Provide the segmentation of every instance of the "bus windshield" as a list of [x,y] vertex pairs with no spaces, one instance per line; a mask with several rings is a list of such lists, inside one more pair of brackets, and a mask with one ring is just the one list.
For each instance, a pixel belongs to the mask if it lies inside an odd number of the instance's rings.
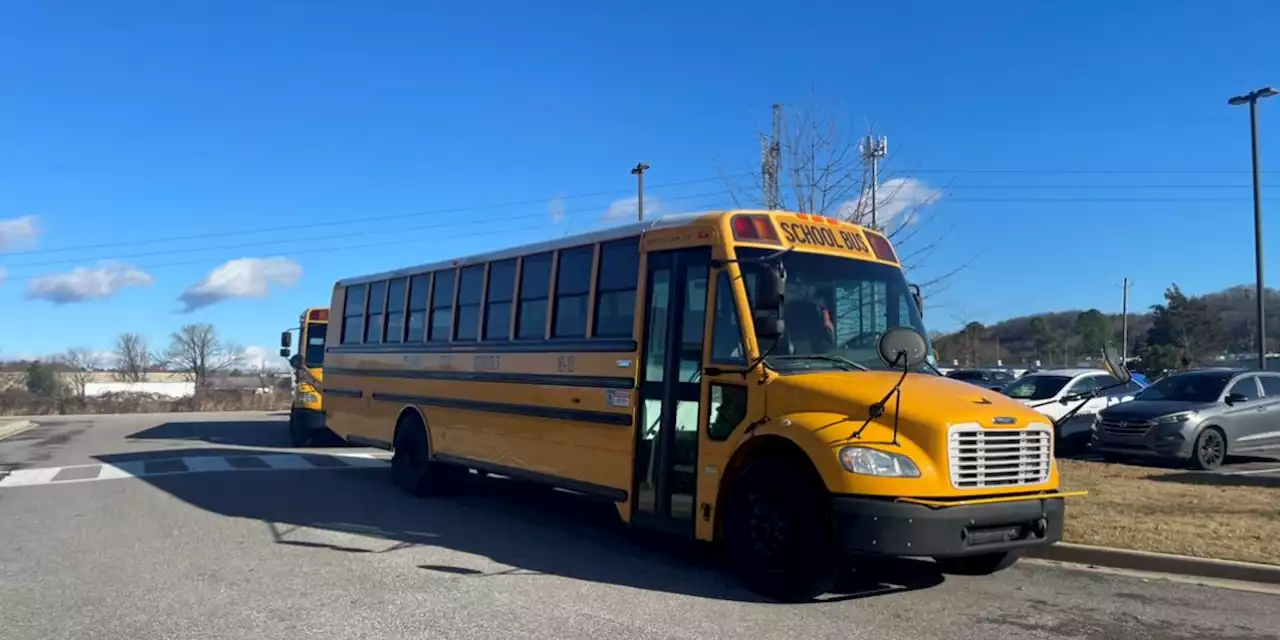
[[[890,369],[879,359],[877,347],[879,338],[888,328],[900,326],[910,327],[927,336],[922,320],[900,269],[893,266],[867,261],[792,250],[779,257],[787,273],[784,314],[785,322],[784,334],[765,362],[779,373],[795,373],[812,370]],[[741,264],[749,298],[754,307],[755,276],[764,266],[745,262]],[[737,254],[740,260],[764,257],[776,252],[767,249],[739,248]],[[769,350],[769,344],[759,346],[764,351]]]
[[305,366],[312,368],[322,367],[325,353],[325,340],[327,329],[327,323],[307,323],[306,328],[304,362]]

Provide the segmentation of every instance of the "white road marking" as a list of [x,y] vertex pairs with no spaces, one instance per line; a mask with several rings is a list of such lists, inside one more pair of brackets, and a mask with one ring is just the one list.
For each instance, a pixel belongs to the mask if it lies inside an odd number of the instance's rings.
[[1280,473],[1280,467],[1273,467],[1271,468],[1257,469],[1233,472],[1229,472],[1221,475],[1241,476],[1248,475],[1254,475],[1274,473]]
[[[89,482],[153,476],[213,472],[241,472],[291,470],[328,470],[369,468],[389,466],[389,460],[371,455],[335,455],[315,453],[308,456],[337,458],[341,460],[342,465],[329,465],[313,464],[310,458],[296,454],[265,454],[249,456],[229,450],[228,455],[237,458],[256,458],[266,467],[236,467],[224,456],[196,456],[167,458],[148,461],[137,460],[112,464],[95,464],[16,470],[6,474],[0,474],[0,488]],[[96,475],[86,474],[67,474],[91,476],[54,480],[65,469],[89,469],[97,471]],[[182,462],[184,469],[172,469],[173,465],[154,465],[153,469],[161,466],[164,470],[147,471],[146,464],[176,461]]]
[[183,460],[187,468],[192,472],[212,472],[231,471],[236,469],[224,458],[215,456],[201,456],[197,457],[184,457]]
[[7,476],[0,480],[0,487],[23,486],[27,486],[45,484],[51,481],[56,475],[62,471],[62,467],[56,467],[54,468],[21,469],[10,472]]
[[299,455],[293,454],[276,454],[274,455],[265,455],[259,456],[259,459],[270,466],[274,469],[288,470],[307,469],[313,468],[313,465],[306,459]]

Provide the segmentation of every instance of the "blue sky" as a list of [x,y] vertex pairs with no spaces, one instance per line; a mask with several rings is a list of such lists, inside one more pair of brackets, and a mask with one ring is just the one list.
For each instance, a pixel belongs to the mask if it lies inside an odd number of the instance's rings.
[[[342,277],[538,240],[609,223],[607,212],[624,210],[637,160],[649,163],[647,201],[666,213],[730,206],[724,173],[737,185],[759,155],[756,133],[768,126],[770,103],[817,104],[847,120],[851,136],[871,120],[889,138],[892,156],[885,174],[934,199],[919,210],[917,243],[937,248],[911,275],[922,280],[967,264],[926,306],[934,329],[1040,311],[1092,307],[1119,312],[1121,278],[1132,278],[1131,307],[1154,304],[1170,281],[1195,294],[1253,281],[1247,108],[1228,108],[1226,98],[1280,80],[1272,34],[1280,6],[1262,2],[1196,2],[1063,3],[825,2],[647,3],[387,2],[158,2],[60,3],[12,0],[0,7],[0,249],[0,357],[58,352],[72,345],[106,350],[120,331],[142,331],[158,346],[183,322],[211,322],[234,343],[271,347],[304,306],[328,304],[332,283]],[[1262,108],[1263,159],[1280,157],[1280,98]],[[1280,193],[1280,158],[1265,178],[1273,204]]]

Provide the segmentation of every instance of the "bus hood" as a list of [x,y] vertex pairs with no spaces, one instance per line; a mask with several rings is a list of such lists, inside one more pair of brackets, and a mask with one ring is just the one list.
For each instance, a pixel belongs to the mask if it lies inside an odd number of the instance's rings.
[[[899,438],[906,437],[924,446],[945,442],[948,427],[958,424],[975,424],[994,429],[1022,429],[1034,422],[1048,425],[1049,421],[1044,415],[1000,393],[965,382],[933,375],[911,373],[907,375],[899,389],[901,396],[888,401],[881,416],[869,424],[860,439],[885,442],[893,437],[895,410],[901,411],[898,417]],[[818,419],[830,425],[832,414],[844,414],[847,424],[821,431],[821,438],[830,443],[846,440],[869,417],[869,407],[886,396],[901,376],[899,372],[883,371],[810,373],[779,376],[768,384],[769,413],[794,415],[811,414],[829,414]]]

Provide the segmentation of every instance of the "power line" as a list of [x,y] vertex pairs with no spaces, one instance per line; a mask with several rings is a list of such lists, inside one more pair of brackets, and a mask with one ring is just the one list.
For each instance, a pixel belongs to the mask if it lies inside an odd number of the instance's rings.
[[[10,265],[8,269],[56,266],[108,260],[120,261],[140,258],[189,253],[201,251],[237,250],[295,243],[324,241],[339,237],[345,239],[355,237],[363,237],[447,228],[456,226],[454,220],[424,225],[338,233],[247,242],[210,246],[162,250],[128,254],[118,254],[15,264]],[[535,214],[526,214],[475,221],[478,224],[490,224],[526,220],[535,218],[546,219],[549,214],[540,212]],[[717,192],[681,196],[665,197],[662,202],[674,202],[718,196],[723,194]],[[570,214],[599,211],[599,207],[582,207],[564,211]]]
[[[289,225],[155,238],[86,245],[17,251],[5,255],[9,256],[60,253],[166,242],[177,242],[208,239],[241,235],[294,231],[299,228],[300,222]],[[545,205],[557,195],[523,200],[420,211],[412,213],[309,222],[311,226],[353,224],[399,220],[424,216],[463,213],[522,206]],[[649,186],[650,189],[683,186],[742,177],[751,174],[740,173],[727,175],[670,182]],[[634,194],[634,189],[612,189],[560,197],[567,200],[616,195]]]

